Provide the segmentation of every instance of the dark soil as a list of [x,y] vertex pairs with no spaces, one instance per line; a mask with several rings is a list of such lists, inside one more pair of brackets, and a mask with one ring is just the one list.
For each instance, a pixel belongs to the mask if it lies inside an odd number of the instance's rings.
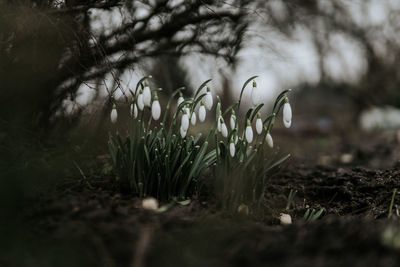
[[[400,195],[395,196],[392,217],[388,219],[389,209],[394,189],[400,187],[400,173],[395,156],[391,157],[391,166],[381,170],[368,168],[367,164],[333,164],[329,166],[313,165],[297,156],[270,180],[263,214],[229,215],[217,210],[212,200],[194,200],[187,206],[177,205],[165,212],[159,213],[143,210],[139,199],[119,194],[106,179],[90,179],[90,185],[81,181],[70,181],[34,199],[34,208],[24,213],[23,222],[29,224],[25,234],[32,239],[43,240],[44,246],[63,246],[60,253],[68,254],[68,266],[292,266],[400,266],[400,218],[397,214]],[[315,221],[307,222],[302,218],[307,209],[324,210],[323,216]],[[279,225],[279,213],[287,213],[292,216],[293,224],[287,226]],[[298,190],[293,205],[286,211],[287,197],[291,190]],[[360,148],[356,145],[349,148],[354,154],[353,162],[364,160],[355,151]],[[58,266],[66,259],[56,257],[49,266]],[[41,266],[35,256],[31,255],[31,266]],[[21,266],[11,264],[11,259],[5,258],[2,266]],[[391,144],[388,154],[395,155],[394,148]],[[367,161],[375,160],[371,155]],[[365,146],[364,151],[371,149]],[[379,158],[383,155],[375,153]]]

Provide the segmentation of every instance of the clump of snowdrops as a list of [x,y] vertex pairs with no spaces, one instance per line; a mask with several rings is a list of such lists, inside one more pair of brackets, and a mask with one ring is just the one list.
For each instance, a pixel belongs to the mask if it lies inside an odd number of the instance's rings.
[[[137,84],[135,91],[131,91],[129,130],[124,139],[118,134],[110,135],[109,147],[118,182],[122,190],[141,197],[152,196],[160,200],[182,200],[190,197],[198,192],[202,185],[205,173],[210,170],[214,171],[217,193],[222,207],[234,208],[238,204],[261,199],[265,189],[267,172],[284,161],[287,157],[275,160],[275,157],[265,157],[268,145],[270,151],[273,147],[272,130],[276,116],[283,106],[283,124],[290,128],[292,115],[290,104],[286,95],[289,90],[284,91],[277,97],[271,114],[262,120],[260,111],[265,104],[257,102],[261,99],[255,80],[256,76],[250,78],[243,85],[239,100],[225,110],[221,110],[221,100],[217,97],[216,106],[211,91],[207,85],[211,80],[205,81],[195,92],[193,98],[183,99],[181,87],[173,92],[164,111],[162,111],[157,92],[161,89],[151,89],[148,83],[149,76],[141,79]],[[214,106],[216,115],[213,126],[204,138],[200,134],[193,136],[189,134],[189,128],[206,120],[207,114]],[[244,90],[253,80],[252,97],[254,107],[249,108],[242,119],[240,108]],[[117,121],[117,107],[114,103],[110,116],[113,123]],[[253,132],[253,122],[255,118],[256,133]],[[176,103],[175,111],[171,111],[171,105]],[[166,122],[170,112],[173,117]],[[226,122],[229,121],[230,131]]]

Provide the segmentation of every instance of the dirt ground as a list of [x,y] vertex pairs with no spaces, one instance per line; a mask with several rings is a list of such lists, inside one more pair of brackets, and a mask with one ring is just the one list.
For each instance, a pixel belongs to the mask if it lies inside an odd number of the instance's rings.
[[[302,136],[285,136],[281,142],[281,151],[293,150],[293,157],[271,178],[262,215],[229,215],[217,210],[212,199],[195,199],[187,206],[176,205],[164,213],[159,213],[143,210],[139,199],[119,194],[105,176],[92,178],[89,185],[81,180],[66,181],[55,189],[44,193],[32,200],[34,208],[26,211],[22,220],[30,225],[24,232],[30,239],[41,240],[42,247],[51,247],[53,255],[68,255],[52,258],[48,266],[122,266],[319,266],[400,266],[400,218],[397,214],[400,207],[400,194],[395,195],[391,219],[388,215],[394,189],[400,189],[399,141],[394,133],[343,139],[339,137],[320,136],[309,138]],[[323,214],[318,220],[307,222],[302,218],[307,209],[324,210]],[[282,212],[290,214],[293,220],[291,225],[280,225],[279,216]],[[293,205],[287,210],[287,197],[292,189],[297,191]],[[25,256],[30,260],[31,266],[40,266],[40,260],[30,254]],[[13,264],[11,258],[0,259],[1,266],[21,266]]]

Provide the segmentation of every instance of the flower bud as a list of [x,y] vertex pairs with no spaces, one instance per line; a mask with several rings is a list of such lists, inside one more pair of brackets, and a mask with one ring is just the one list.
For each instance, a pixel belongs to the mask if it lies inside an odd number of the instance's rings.
[[151,91],[147,82],[146,80],[145,85],[143,91],[143,101],[144,105],[150,107],[151,103]]
[[245,130],[245,136],[248,143],[251,143],[253,140],[253,131],[251,125],[250,120],[247,120],[247,126]]
[[206,117],[206,111],[203,101],[201,101],[201,103],[200,107],[198,111],[199,115],[199,118],[200,122],[204,122]]
[[259,112],[257,115],[256,126],[256,128],[257,134],[261,135],[260,134],[262,133],[263,123],[261,119],[261,116]]
[[221,125],[221,121],[222,117],[220,115],[218,118],[217,124],[217,128],[218,132],[221,132],[222,130]]
[[181,127],[183,126],[181,124],[180,130],[180,134],[183,139],[186,135],[187,133],[187,130],[185,130]]
[[161,114],[161,110],[160,103],[159,104],[157,93],[155,93],[154,96],[154,100],[152,104],[151,110],[153,119],[156,120],[158,120],[159,119]]
[[289,102],[287,97],[286,96],[285,101],[283,108],[283,120],[287,122],[291,122],[292,118],[292,110]]
[[221,126],[221,130],[222,136],[226,138],[228,135],[228,130],[226,124],[225,125],[224,121],[222,121]]
[[139,90],[139,94],[137,100],[137,102],[139,110],[143,110],[144,108],[143,91],[141,90]]
[[196,119],[196,114],[194,111],[191,115],[191,123],[193,126],[196,125],[197,117]]
[[233,139],[232,139],[229,146],[230,153],[231,157],[234,157],[235,155],[235,145],[233,141]]
[[135,120],[137,117],[138,112],[137,108],[136,103],[132,103],[131,106],[131,117],[132,115]]
[[111,120],[112,123],[116,123],[117,121],[117,116],[118,118],[116,106],[114,103],[113,106],[110,116]]
[[268,132],[266,136],[266,141],[269,147],[272,148],[273,148],[274,142],[273,144],[273,139],[270,133]]
[[206,106],[207,110],[211,110],[211,109],[213,105],[213,98],[211,94],[210,89],[211,88],[207,87],[207,92],[204,98],[205,98],[204,104],[205,102],[205,108]]
[[187,112],[186,114],[186,110],[184,110],[184,113],[181,118],[181,128],[185,131],[187,131],[189,127],[189,118]]
[[234,110],[232,110],[232,113],[230,119],[230,124],[232,131],[235,127],[236,121],[236,118]]

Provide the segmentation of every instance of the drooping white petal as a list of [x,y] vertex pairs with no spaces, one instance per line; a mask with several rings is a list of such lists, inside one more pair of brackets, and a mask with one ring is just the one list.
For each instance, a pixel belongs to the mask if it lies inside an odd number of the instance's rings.
[[207,92],[206,96],[204,97],[205,101],[204,100],[205,107],[208,109],[206,110],[211,110],[211,109],[213,105],[213,98],[210,92]]
[[194,111],[191,116],[191,123],[193,126],[196,125],[197,117],[196,118],[196,114]]
[[218,132],[221,132],[222,131],[221,126],[221,116],[219,116],[217,123],[217,128]]
[[152,116],[154,120],[158,120],[160,118],[161,112],[161,108],[160,104],[158,100],[154,100],[152,104],[151,113],[152,111]]
[[257,87],[253,87],[252,89],[251,96],[252,102],[254,106],[258,105],[260,102],[260,96],[259,89]]
[[144,109],[143,94],[141,93],[139,93],[137,101],[138,106],[139,110],[143,110]]
[[238,141],[238,137],[237,134],[234,141],[235,145],[236,145]]
[[116,108],[113,108],[111,112],[110,117],[112,123],[116,123],[117,121],[117,117],[118,117]]
[[230,124],[232,131],[235,127],[236,119],[236,117],[233,113],[230,118]]
[[292,112],[291,105],[287,102],[286,102],[283,107],[283,120],[287,122],[288,122],[292,120]]
[[221,130],[222,136],[226,138],[228,135],[228,131],[227,127],[225,123],[221,123]]
[[231,158],[232,157],[236,156],[235,155],[235,145],[232,141],[229,146]]
[[257,118],[256,123],[256,128],[257,134],[261,135],[260,134],[262,133],[263,124],[261,118]]
[[177,105],[179,106],[184,100],[185,99],[181,96],[180,96],[177,101]]
[[188,113],[187,115],[186,113],[182,115],[181,120],[181,128],[185,131],[187,131],[189,127],[189,120]]
[[283,120],[284,124],[284,125],[286,128],[290,128],[291,126],[291,121],[289,121]]
[[198,111],[199,115],[199,118],[200,122],[204,122],[206,117],[206,110],[204,105],[201,105]]
[[253,140],[253,132],[252,127],[248,125],[246,128],[245,132],[245,136],[248,143],[251,143]]
[[135,119],[137,118],[138,114],[138,109],[136,104],[137,103],[133,104],[133,115]]
[[180,130],[180,134],[183,139],[186,135],[187,133],[187,130],[184,130],[181,125]]
[[151,91],[149,87],[150,86],[145,86],[143,90],[143,99],[144,105],[150,107],[151,103]]
[[269,132],[266,136],[266,141],[269,147],[272,148],[273,148],[273,143],[274,145],[273,140],[273,139],[270,133]]

